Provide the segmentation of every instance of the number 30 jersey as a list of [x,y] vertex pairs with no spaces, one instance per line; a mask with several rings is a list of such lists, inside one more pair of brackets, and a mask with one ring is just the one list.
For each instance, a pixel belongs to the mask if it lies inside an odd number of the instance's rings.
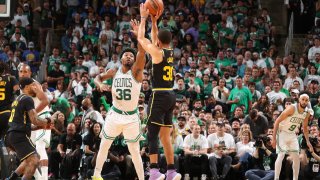
[[170,88],[172,88],[174,84],[173,65],[173,59],[174,61],[173,54],[173,50],[171,49],[163,49],[163,60],[161,63],[157,64],[152,63],[152,75],[151,80],[153,89]]
[[112,88],[112,92],[113,106],[123,111],[132,111],[136,109],[138,104],[139,97],[141,88],[141,83],[134,79],[133,75],[131,70],[124,74],[121,69],[123,69],[120,67],[118,71],[116,73],[113,79]]
[[288,133],[295,133],[295,130],[299,128],[300,128],[300,126],[303,122],[306,117],[307,113],[306,108],[305,111],[303,113],[299,113],[298,110],[298,104],[291,104],[294,106],[295,110],[294,114],[293,115],[288,117],[279,124],[279,129]]

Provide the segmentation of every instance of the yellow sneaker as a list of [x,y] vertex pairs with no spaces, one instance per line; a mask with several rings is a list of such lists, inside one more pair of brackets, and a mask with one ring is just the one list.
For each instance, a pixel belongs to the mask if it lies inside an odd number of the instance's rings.
[[98,177],[92,176],[92,180],[103,180],[103,178],[102,177]]

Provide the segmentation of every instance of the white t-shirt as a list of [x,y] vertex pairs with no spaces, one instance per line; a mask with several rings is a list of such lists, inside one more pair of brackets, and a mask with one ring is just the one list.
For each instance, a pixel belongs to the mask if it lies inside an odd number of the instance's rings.
[[[226,103],[226,102],[228,98],[222,93],[221,94],[221,98],[219,98],[219,92],[218,87],[214,87],[212,91],[212,94],[215,99],[221,102]],[[224,86],[223,90],[228,93],[229,93],[229,89],[225,87]]]
[[235,148],[235,141],[232,135],[228,133],[224,133],[224,136],[223,137],[219,137],[218,138],[217,133],[212,133],[214,134],[211,134],[207,137],[209,148],[213,148],[215,144],[219,144],[220,141],[224,141],[225,143],[226,148]]
[[254,146],[254,142],[250,142],[247,144],[243,144],[242,142],[238,142],[237,144],[236,142],[236,148],[237,156],[240,156],[247,152],[248,153],[251,155],[253,154],[255,150]]
[[183,147],[186,148],[190,148],[190,150],[199,150],[208,148],[208,142],[205,136],[204,136],[200,134],[198,138],[194,138],[193,135],[194,134],[190,134],[186,136],[183,143]]
[[299,77],[297,77],[293,78],[290,77],[286,78],[286,79],[284,83],[283,88],[290,89],[290,88],[295,80],[299,81],[300,85],[299,91],[303,91],[304,89],[304,85],[302,79]]

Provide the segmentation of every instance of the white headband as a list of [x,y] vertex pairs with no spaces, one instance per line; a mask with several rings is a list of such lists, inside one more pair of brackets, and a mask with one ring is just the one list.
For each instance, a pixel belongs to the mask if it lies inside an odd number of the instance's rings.
[[306,94],[301,94],[299,98],[305,97],[309,99],[309,96]]

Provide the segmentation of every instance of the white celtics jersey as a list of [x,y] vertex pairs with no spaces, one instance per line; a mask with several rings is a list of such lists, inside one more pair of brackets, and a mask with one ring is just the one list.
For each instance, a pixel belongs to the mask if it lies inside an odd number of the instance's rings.
[[140,92],[141,87],[141,83],[138,82],[133,78],[131,70],[124,74],[121,69],[120,67],[113,79],[112,88],[112,92],[113,106],[118,109],[124,111],[132,111],[136,109],[137,108]]
[[301,123],[303,122],[307,114],[306,108],[305,111],[303,113],[299,113],[298,110],[298,104],[293,104],[294,108],[295,106],[295,111],[293,115],[288,117],[279,124],[279,128],[282,132],[283,131],[290,133],[295,133],[295,130],[299,128],[300,128]]

